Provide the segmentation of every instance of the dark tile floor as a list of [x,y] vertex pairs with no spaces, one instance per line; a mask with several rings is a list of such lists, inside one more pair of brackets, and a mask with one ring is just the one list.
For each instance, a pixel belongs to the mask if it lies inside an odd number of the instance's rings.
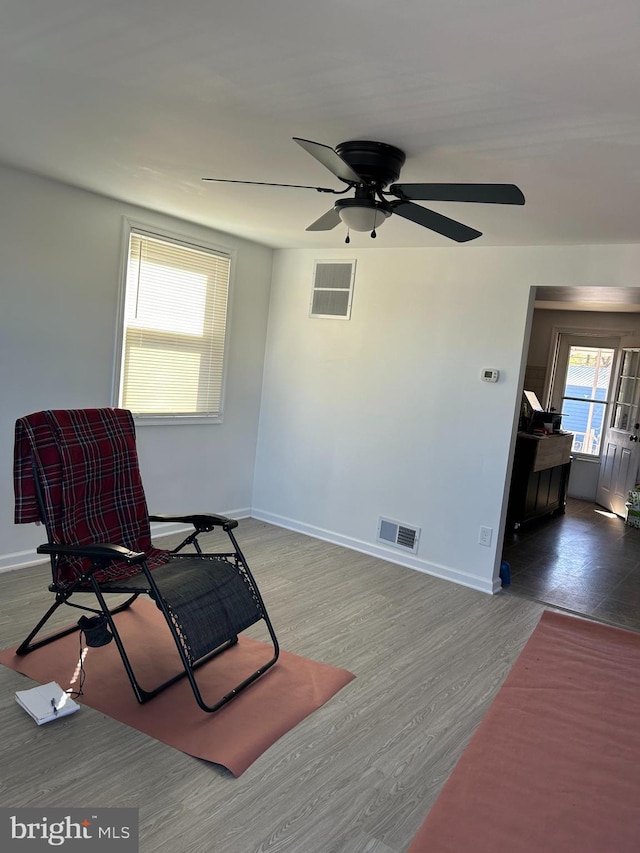
[[640,530],[626,525],[624,521],[595,504],[569,498],[565,515],[550,517],[523,525],[518,530],[506,532],[502,557],[510,564],[511,584],[503,588],[510,594],[520,595],[603,621],[640,631]]

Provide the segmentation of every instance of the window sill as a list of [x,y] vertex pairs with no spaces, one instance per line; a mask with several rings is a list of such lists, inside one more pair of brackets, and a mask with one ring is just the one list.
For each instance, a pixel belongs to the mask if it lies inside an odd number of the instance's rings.
[[176,426],[199,425],[205,424],[212,425],[222,424],[223,420],[222,416],[216,416],[196,415],[192,416],[186,415],[140,415],[133,413],[134,421],[137,426],[155,426],[159,425],[166,426]]
[[583,454],[579,452],[572,452],[571,455],[573,459],[577,461],[581,461],[600,464],[601,460],[601,456],[595,456],[587,454]]

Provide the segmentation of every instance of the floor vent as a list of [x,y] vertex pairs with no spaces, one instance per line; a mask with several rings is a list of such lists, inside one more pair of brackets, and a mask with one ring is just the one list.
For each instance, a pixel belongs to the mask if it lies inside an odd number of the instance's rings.
[[420,529],[384,518],[379,518],[377,541],[394,546],[398,548],[416,553],[418,548]]

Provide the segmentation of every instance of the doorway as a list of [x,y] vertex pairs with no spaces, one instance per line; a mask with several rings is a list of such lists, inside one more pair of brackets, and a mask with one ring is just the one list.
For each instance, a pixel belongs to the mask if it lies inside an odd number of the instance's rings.
[[[572,467],[566,514],[522,525],[517,531],[505,529],[502,557],[510,564],[511,584],[506,588],[510,594],[523,595],[566,610],[640,630],[640,530],[628,527],[623,519],[598,504],[596,499],[600,461],[582,459]],[[546,406],[552,362],[550,354],[552,334],[560,328],[584,334],[591,330],[601,338],[604,333],[615,339],[640,333],[640,288],[572,288],[540,287],[536,289],[524,383],[524,387],[534,391]]]

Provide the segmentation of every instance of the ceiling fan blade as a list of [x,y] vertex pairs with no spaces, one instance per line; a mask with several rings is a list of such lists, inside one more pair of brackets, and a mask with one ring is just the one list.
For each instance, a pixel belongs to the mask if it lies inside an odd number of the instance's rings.
[[469,241],[479,237],[482,233],[459,222],[410,202],[399,201],[392,203],[393,212],[422,226],[460,243]]
[[316,142],[295,137],[292,138],[297,143],[341,180],[353,184],[361,184],[365,182],[338,153],[330,147]]
[[305,231],[326,231],[331,230],[340,223],[341,219],[338,209],[334,207],[332,208],[307,227]]
[[332,189],[322,187],[303,185],[299,185],[279,183],[252,181],[225,179],[206,177],[204,177],[200,180],[210,182],[224,182],[246,184],[252,185],[271,186],[314,189],[319,192],[338,194],[342,192]]
[[401,198],[412,200],[467,202],[522,205],[526,203],[523,194],[517,186],[509,184],[426,183],[418,184],[394,184],[389,187],[389,192]]

